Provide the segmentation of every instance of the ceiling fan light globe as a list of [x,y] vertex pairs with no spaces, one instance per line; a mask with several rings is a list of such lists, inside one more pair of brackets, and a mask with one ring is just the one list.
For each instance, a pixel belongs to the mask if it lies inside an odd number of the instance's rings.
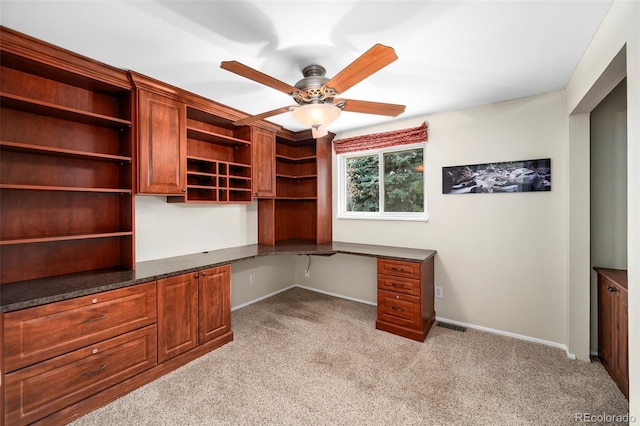
[[327,103],[319,103],[317,104],[309,104],[298,107],[291,111],[293,118],[301,124],[307,127],[325,127],[335,121],[340,116],[341,110],[335,105]]

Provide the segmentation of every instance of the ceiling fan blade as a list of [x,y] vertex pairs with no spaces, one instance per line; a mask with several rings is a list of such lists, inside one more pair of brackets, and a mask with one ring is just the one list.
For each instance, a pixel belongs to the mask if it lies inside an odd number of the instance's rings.
[[223,61],[221,64],[221,68],[257,82],[275,89],[287,94],[289,95],[300,90],[296,88],[272,77],[236,61]]
[[397,116],[405,111],[405,105],[392,104],[346,99],[337,99],[334,103],[344,102],[343,111],[355,112],[389,116]]
[[295,106],[286,106],[288,107],[283,107],[273,110],[256,115],[250,116],[232,123],[237,126],[244,125],[269,117],[291,111],[289,110]]
[[376,44],[345,68],[327,82],[325,86],[332,88],[338,93],[342,93],[359,82],[383,68],[398,59],[393,48],[379,44]]

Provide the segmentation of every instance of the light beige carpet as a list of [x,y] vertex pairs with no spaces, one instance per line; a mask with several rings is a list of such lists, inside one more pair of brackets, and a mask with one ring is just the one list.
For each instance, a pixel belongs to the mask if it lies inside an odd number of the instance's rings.
[[576,424],[576,413],[595,415],[622,415],[628,412],[628,403],[600,364],[568,360],[562,350],[474,330],[460,332],[434,326],[423,344],[375,330],[376,308],[298,288],[294,288],[232,313],[234,341],[74,422],[74,426],[97,425],[566,425]]

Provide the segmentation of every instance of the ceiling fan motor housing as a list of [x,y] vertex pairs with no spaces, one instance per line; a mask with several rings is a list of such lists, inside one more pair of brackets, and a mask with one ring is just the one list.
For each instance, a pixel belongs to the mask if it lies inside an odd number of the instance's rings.
[[325,78],[326,68],[316,64],[305,67],[302,71],[304,78],[298,81],[294,86],[301,90],[293,95],[294,99],[298,104],[303,105],[314,103],[331,103],[336,92],[332,89],[324,85],[330,80],[326,77]]

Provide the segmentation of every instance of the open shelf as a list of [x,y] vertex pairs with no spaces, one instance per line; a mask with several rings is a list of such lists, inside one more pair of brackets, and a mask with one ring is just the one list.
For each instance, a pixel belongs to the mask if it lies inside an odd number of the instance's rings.
[[133,178],[134,174],[132,123],[133,93],[126,72],[18,35],[2,27],[1,66],[0,181],[0,284],[106,268],[135,269]]
[[51,156],[103,161],[124,162],[131,162],[132,158],[129,156],[114,155],[76,150],[53,147],[8,141],[0,141],[0,149],[3,151],[8,151],[29,153],[49,155]]
[[0,92],[0,102],[3,107],[20,110],[28,112],[76,122],[99,126],[117,128],[130,127],[131,121],[72,108],[53,104],[7,93]]
[[28,238],[10,238],[0,241],[0,245],[26,244],[35,243],[52,242],[63,241],[80,240],[100,238],[110,238],[126,236],[133,236],[133,231],[123,231],[121,232],[98,233],[84,234],[75,234],[65,235],[47,236]]

